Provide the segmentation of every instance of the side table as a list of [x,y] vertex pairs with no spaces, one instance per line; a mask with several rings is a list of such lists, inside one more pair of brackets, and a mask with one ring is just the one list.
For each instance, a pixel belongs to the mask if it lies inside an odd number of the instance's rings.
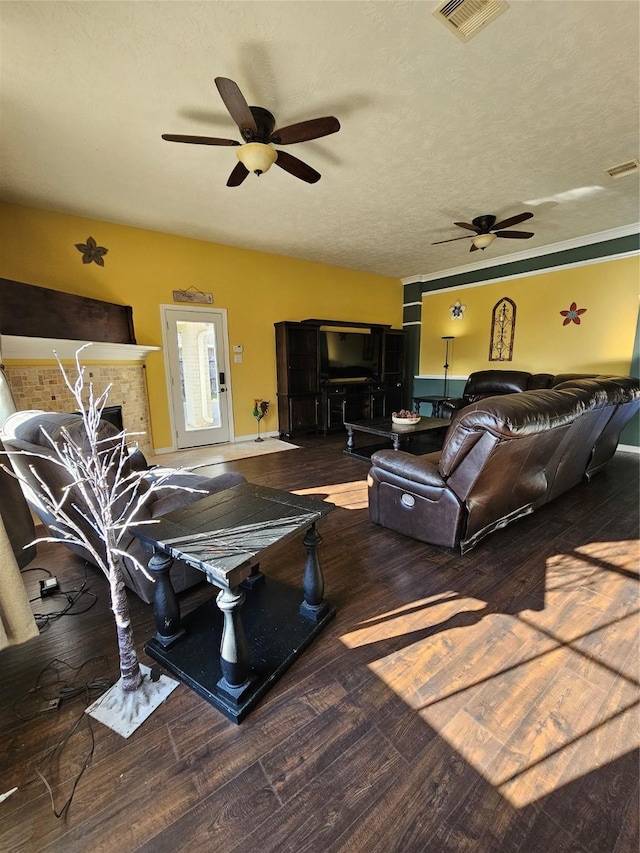
[[442,417],[442,403],[453,398],[446,396],[417,396],[413,398],[415,410],[419,412],[421,403],[430,403],[432,406],[432,417],[436,417],[438,418]]
[[[133,528],[133,532],[153,553],[148,566],[156,581],[154,608],[156,633],[145,645],[145,651],[235,723],[239,723],[332,619],[336,610],[324,598],[324,581],[317,550],[322,538],[316,528],[335,507],[327,502],[247,482],[201,499],[165,515],[156,522]],[[182,618],[169,573],[174,557],[204,572],[202,577],[219,590],[216,598],[208,600]],[[299,538],[307,553],[300,586],[291,586],[261,574],[258,565],[274,548]]]

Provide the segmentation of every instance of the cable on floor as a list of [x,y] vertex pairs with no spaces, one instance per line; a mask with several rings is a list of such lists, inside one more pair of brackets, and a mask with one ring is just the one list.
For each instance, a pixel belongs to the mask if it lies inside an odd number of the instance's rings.
[[[86,714],[84,709],[71,725],[58,744],[53,747],[41,765],[35,768],[35,772],[44,785],[49,795],[54,816],[59,820],[65,816],[71,804],[77,787],[84,773],[90,764],[95,750],[95,737],[90,716]],[[63,702],[83,695],[85,709],[96,698],[112,686],[113,680],[106,677],[98,677],[83,681],[77,679],[79,672],[93,662],[100,662],[105,667],[107,662],[104,656],[89,659],[78,666],[74,666],[56,658],[52,659],[41,671],[37,677],[34,687],[30,689],[21,701],[25,702],[36,699],[41,709],[43,704],[57,708]],[[60,760],[66,746],[74,735],[81,730],[84,721],[89,734],[90,742],[81,767],[74,780],[69,796],[60,808],[56,808],[53,788],[45,776],[45,772],[55,759]],[[24,716],[15,705],[14,712],[21,720],[29,721],[42,711],[36,710],[29,716]],[[62,678],[60,671],[63,666],[73,672],[73,678]],[[58,677],[53,680],[46,680],[46,676],[52,670]],[[53,701],[58,704],[51,706]]]

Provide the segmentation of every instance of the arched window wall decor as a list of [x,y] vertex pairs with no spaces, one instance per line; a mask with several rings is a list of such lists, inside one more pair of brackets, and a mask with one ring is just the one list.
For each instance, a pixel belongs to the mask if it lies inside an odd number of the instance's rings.
[[516,303],[507,297],[503,297],[493,307],[490,338],[489,361],[512,361],[516,319]]

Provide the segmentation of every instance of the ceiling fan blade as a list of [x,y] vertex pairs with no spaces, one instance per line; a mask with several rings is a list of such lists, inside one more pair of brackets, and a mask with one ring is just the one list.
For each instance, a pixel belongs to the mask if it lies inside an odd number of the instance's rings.
[[474,239],[469,235],[465,235],[465,236],[441,241],[437,241],[431,244],[432,245],[436,245],[460,240],[465,239]]
[[271,136],[271,142],[278,144],[289,144],[312,140],[318,138],[340,131],[340,124],[337,118],[330,116],[306,121],[298,123],[282,128],[276,129]]
[[320,173],[302,161],[290,154],[286,152],[278,150],[277,153],[276,165],[300,179],[309,183],[316,183],[321,177]]
[[454,222],[453,224],[457,226],[471,230],[475,232],[475,233],[479,233],[480,229],[474,225],[468,223],[460,222]]
[[495,231],[501,229],[510,227],[533,217],[534,214],[530,212],[525,212],[520,214],[504,220],[494,224],[491,230]]
[[248,176],[249,172],[242,162],[238,162],[234,169],[232,171],[229,177],[226,185],[229,187],[239,186],[245,179]]
[[228,139],[174,134],[162,134],[162,138],[167,141],[196,144],[223,146],[237,146],[241,144],[236,141]]
[[249,130],[253,133],[257,133],[257,127],[254,116],[251,112],[250,108],[236,83],[228,78],[220,77],[216,77],[215,82],[222,99],[229,113],[238,126],[241,131]]
[[514,239],[528,239],[534,236],[534,232],[505,231],[497,231],[495,236],[500,237]]

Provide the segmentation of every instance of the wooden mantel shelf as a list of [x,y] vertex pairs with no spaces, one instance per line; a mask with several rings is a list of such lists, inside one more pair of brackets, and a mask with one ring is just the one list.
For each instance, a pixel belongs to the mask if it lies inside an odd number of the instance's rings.
[[62,361],[74,359],[78,349],[86,343],[92,344],[82,352],[81,361],[85,362],[144,361],[150,353],[161,350],[161,347],[119,343],[102,342],[7,335],[2,334],[0,338],[0,353],[3,360],[55,360],[54,350]]

